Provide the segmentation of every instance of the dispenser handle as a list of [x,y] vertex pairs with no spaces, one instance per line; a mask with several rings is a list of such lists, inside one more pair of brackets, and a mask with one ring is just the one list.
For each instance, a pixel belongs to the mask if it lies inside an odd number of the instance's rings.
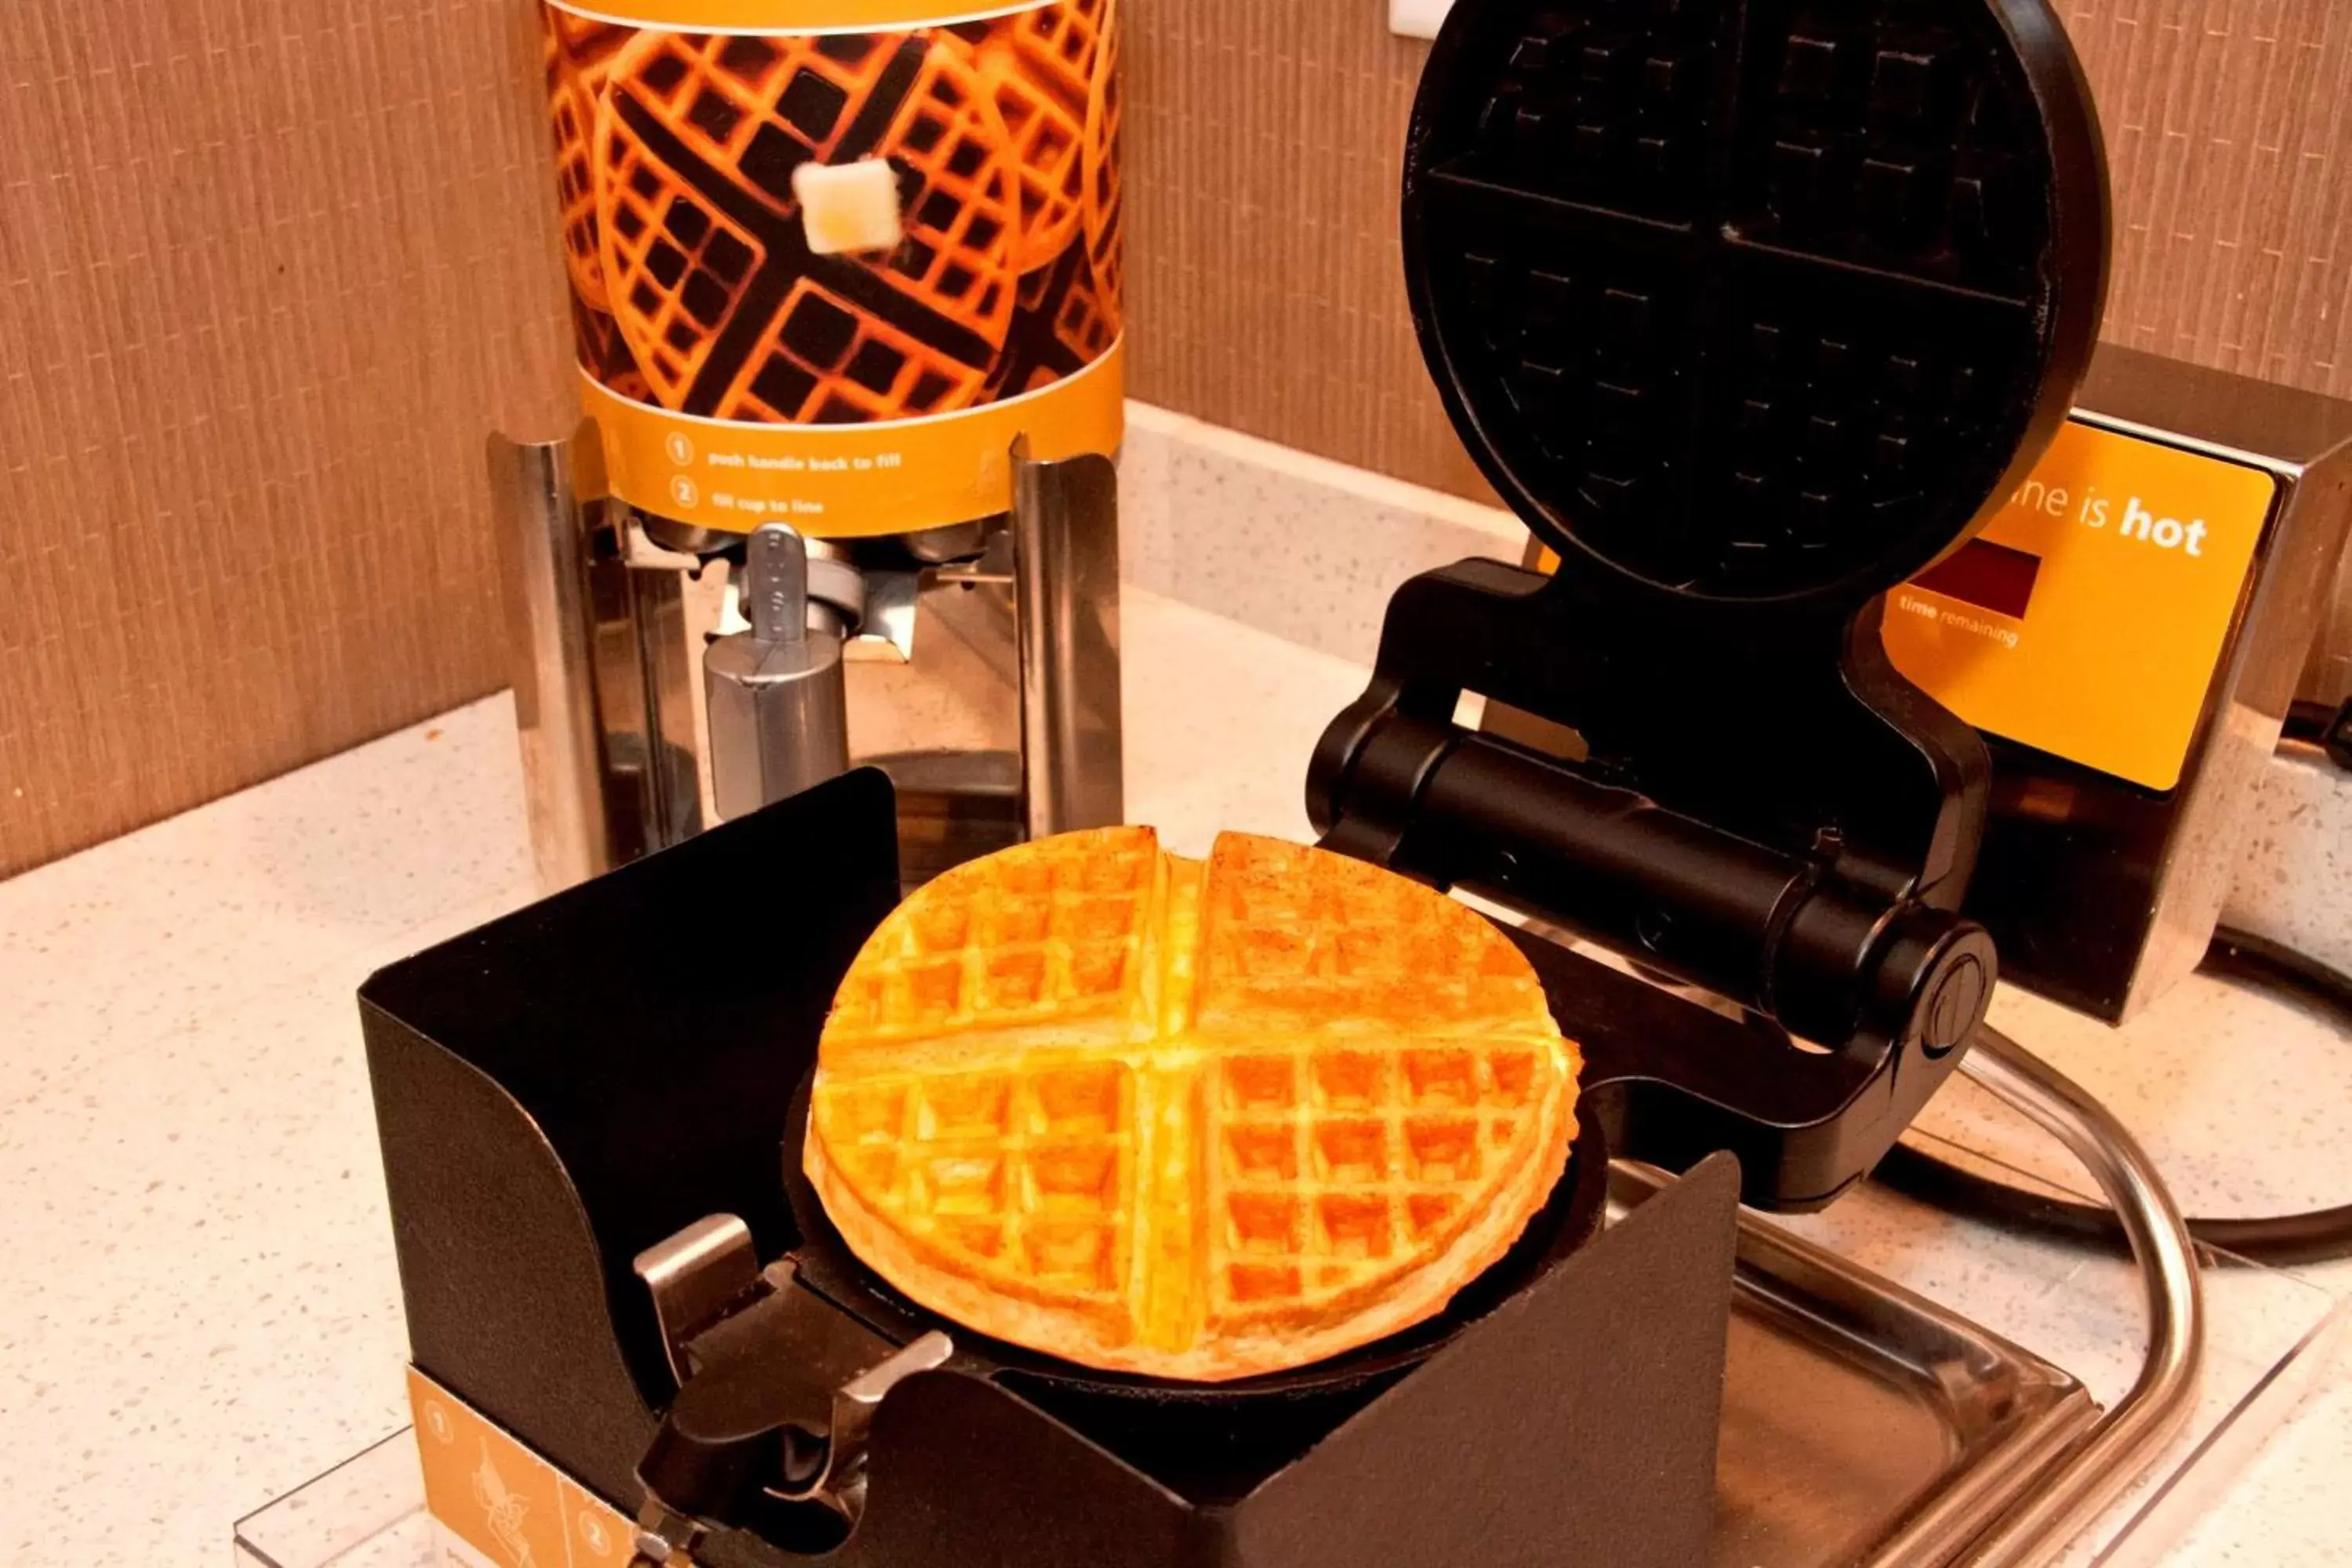
[[747,543],[741,597],[750,629],[717,639],[704,653],[704,669],[715,811],[722,820],[731,820],[843,773],[849,766],[845,682],[841,638],[809,626],[810,563],[805,539],[785,524],[769,522],[753,532]]

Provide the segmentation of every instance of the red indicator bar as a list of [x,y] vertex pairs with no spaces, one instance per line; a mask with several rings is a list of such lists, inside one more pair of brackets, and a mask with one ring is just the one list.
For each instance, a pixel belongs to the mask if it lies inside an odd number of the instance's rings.
[[2028,612],[2042,560],[2031,553],[1977,539],[1914,579],[1915,585],[2011,618],[2022,619]]

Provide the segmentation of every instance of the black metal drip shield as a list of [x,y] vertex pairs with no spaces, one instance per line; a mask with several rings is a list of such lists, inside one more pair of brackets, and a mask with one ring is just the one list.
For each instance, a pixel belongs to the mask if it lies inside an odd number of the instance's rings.
[[[1318,746],[1308,803],[1326,846],[1525,910],[1749,1012],[1745,1027],[1689,1004],[1638,1003],[1581,960],[1545,960],[1563,1026],[1588,1045],[1587,1087],[1622,1153],[1680,1164],[1713,1147],[1740,1149],[1751,1204],[1817,1207],[1864,1174],[1953,1068],[1993,988],[1992,944],[1958,911],[1980,839],[1990,769],[1981,740],[1891,669],[1878,640],[1884,593],[1966,542],[2030,468],[2064,417],[2089,356],[2105,294],[2107,220],[2104,158],[2082,73],[2043,0],[1459,0],[1433,53],[1412,118],[1403,189],[1403,247],[1414,320],[1442,398],[1475,459],[1559,563],[1552,576],[1476,561],[1414,579],[1391,602],[1372,684]],[[1462,695],[1479,693],[1509,717],[1474,733],[1452,721]]]
[[[825,1006],[851,957],[897,899],[895,814],[887,781],[869,770],[832,782],[410,959],[371,979],[362,1003],[413,1358],[419,1370],[616,1507],[636,1514],[650,1479],[709,1529],[694,1560],[724,1568],[821,1561],[839,1568],[1447,1568],[1465,1560],[1522,1568],[1570,1561],[1676,1568],[1702,1559],[1710,1524],[1733,1260],[1737,1173],[1717,1159],[1595,1236],[1605,1140],[1587,1130],[1567,1180],[1522,1247],[1430,1324],[1349,1357],[1230,1390],[1118,1379],[978,1339],[898,1300],[838,1245],[804,1194],[796,1213],[778,1169],[797,1170],[795,1091],[812,1070]],[[689,1389],[677,1389],[632,1257],[715,1211],[742,1215],[762,1261],[789,1258],[795,1270],[691,1342]],[[822,1427],[845,1374],[940,1326],[955,1339],[953,1358],[895,1384],[872,1415],[864,1508],[852,1530],[781,1495],[796,1476],[793,1428]],[[757,934],[757,950],[704,964],[711,931]]]

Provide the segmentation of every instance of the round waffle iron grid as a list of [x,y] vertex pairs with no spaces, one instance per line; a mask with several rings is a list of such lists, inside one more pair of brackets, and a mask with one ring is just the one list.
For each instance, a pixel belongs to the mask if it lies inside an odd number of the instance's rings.
[[2019,457],[2053,426],[2088,353],[2103,289],[2098,204],[2059,200],[2058,161],[2071,154],[2042,99],[2082,88],[2070,58],[2027,58],[1990,6],[1951,0],[1756,0],[1744,5],[1712,0],[1463,0],[1431,61],[1407,158],[1405,241],[1409,280],[1431,365],[1475,456],[1548,544],[1590,554],[1652,584],[1707,597],[1772,598],[1859,582],[1871,592],[1901,580],[1965,537]]

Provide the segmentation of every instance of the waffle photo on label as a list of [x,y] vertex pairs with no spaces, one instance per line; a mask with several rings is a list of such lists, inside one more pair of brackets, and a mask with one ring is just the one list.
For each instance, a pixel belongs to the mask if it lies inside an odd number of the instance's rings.
[[566,262],[578,303],[595,310],[607,307],[592,143],[597,111],[614,56],[634,37],[631,29],[614,23],[584,17],[551,5],[541,8],[544,59]]
[[[983,94],[971,44],[951,32],[800,37],[698,35],[645,31],[615,60],[598,118],[596,166],[604,280],[615,316],[660,404],[687,414],[759,422],[845,423],[947,412],[970,405],[981,393],[1013,315],[1021,188],[1004,129]],[[792,175],[808,159],[843,163],[885,159],[898,175],[905,238],[888,252],[816,256],[807,245]]]
[[1124,243],[1120,148],[1124,81],[1118,59],[1125,34],[1117,24],[1117,0],[1102,0],[1102,51],[1091,85],[1084,141],[1085,177],[1084,226],[1093,275],[1110,335],[1116,338],[1122,325]]
[[1482,916],[1431,889],[1354,859],[1269,839],[1228,833],[1204,863],[1163,852],[1149,827],[1066,834],[968,863],[921,889],[877,928],[844,980],[821,1042],[803,1166],[851,1251],[911,1300],[992,1337],[1094,1367],[1173,1379],[1223,1381],[1301,1366],[1379,1340],[1433,1315],[1515,1243],[1563,1173],[1575,1130],[1577,1050],[1560,1037],[1528,960]]
[[1004,124],[1020,174],[1023,219],[1016,265],[1024,274],[1051,265],[1080,230],[1088,163],[1086,142],[1090,101],[1098,75],[1112,64],[1102,30],[1111,0],[1071,0],[1066,4],[1020,12],[992,24],[977,45],[976,63],[996,112]]
[[1000,91],[999,104],[1023,153],[1027,244],[1014,320],[987,393],[989,399],[1013,396],[1047,386],[1086,367],[1108,352],[1121,330],[1118,296],[1105,279],[1115,279],[1122,245],[1115,211],[1107,226],[1100,216],[1106,167],[1117,159],[1107,140],[1116,130],[1103,111],[1118,65],[1114,0],[1070,0],[1069,4],[1024,13],[999,22],[995,59],[1009,55],[1026,68],[1025,81],[1047,85],[1046,109],[1031,114],[1022,103],[1041,95],[1034,86],[1024,95]]
[[[633,27],[547,4],[541,21],[559,195],[583,370],[609,391],[668,414],[761,426],[839,426],[945,416],[1053,385],[1107,356],[1119,336],[1115,0],[1056,0],[989,19],[867,33],[736,34]],[[856,242],[803,195],[850,187],[808,175],[863,164],[887,170],[895,214],[862,211]],[[869,209],[877,194],[860,184],[856,199]]]

